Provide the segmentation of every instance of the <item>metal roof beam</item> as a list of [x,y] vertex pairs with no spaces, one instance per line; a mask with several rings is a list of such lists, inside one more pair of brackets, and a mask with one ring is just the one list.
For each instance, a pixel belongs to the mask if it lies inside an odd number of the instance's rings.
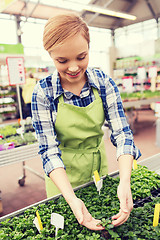
[[158,24],[158,17],[156,17],[156,15],[150,2],[148,1],[150,0],[145,0],[146,3],[153,17],[156,21]]
[[[33,13],[39,4],[40,2],[40,0],[37,0],[37,2],[34,6],[31,12],[26,16],[25,15],[26,19],[26,23],[28,19],[28,18],[32,16]],[[30,1],[31,0],[27,0],[26,2],[25,0],[25,4],[24,8],[27,8],[27,6]]]

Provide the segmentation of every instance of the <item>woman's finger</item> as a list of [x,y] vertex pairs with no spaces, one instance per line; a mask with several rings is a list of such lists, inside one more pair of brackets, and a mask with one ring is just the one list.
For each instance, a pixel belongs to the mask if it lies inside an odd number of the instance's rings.
[[85,226],[89,229],[92,230],[104,230],[105,228],[100,225],[98,225],[100,222],[100,220],[97,220],[93,218],[92,219],[91,221],[83,221],[85,222],[81,224]]
[[119,211],[119,213],[113,216],[112,215],[112,220],[115,219],[119,218],[121,214],[121,211]]
[[122,224],[126,221],[128,220],[126,219],[128,219],[130,214],[128,213],[126,213],[122,211],[120,211],[119,214],[116,215],[116,218],[111,218],[113,219],[112,223],[114,226],[118,226]]

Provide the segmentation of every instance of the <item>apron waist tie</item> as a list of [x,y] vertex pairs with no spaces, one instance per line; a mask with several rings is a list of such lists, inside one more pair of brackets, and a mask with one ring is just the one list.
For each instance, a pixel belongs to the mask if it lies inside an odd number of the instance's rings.
[[94,148],[86,149],[85,148],[83,149],[78,148],[77,150],[77,148],[73,148],[65,147],[60,145],[61,152],[62,151],[69,152],[78,154],[89,153],[97,153],[99,150],[102,142],[102,140],[98,146]]
[[[92,173],[90,177],[92,178],[94,171],[97,170],[101,175],[101,171],[99,172],[101,164],[101,154],[100,147],[101,143],[100,142],[99,146],[95,147],[96,148],[86,149],[76,149],[65,147],[60,147],[61,150],[65,152],[80,154],[93,154],[92,158],[93,158],[92,166],[91,169],[91,173]],[[98,152],[99,154],[99,158],[96,156],[97,154]],[[99,161],[97,160],[99,159]]]

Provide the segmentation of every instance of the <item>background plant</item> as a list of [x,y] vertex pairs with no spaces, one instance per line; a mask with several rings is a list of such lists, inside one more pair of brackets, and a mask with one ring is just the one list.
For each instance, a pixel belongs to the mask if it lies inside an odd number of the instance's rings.
[[[55,233],[55,227],[50,224],[50,217],[52,212],[56,212],[63,215],[65,220],[65,228],[59,230],[57,239],[71,240],[72,239],[77,240],[81,239],[96,240],[101,239],[130,240],[153,239],[157,240],[160,239],[160,228],[159,224],[156,228],[152,226],[153,222],[154,205],[159,202],[159,198],[151,197],[152,201],[144,204],[144,206],[133,209],[130,218],[121,226],[114,228],[111,223],[110,218],[119,211],[119,201],[117,197],[117,187],[119,182],[119,178],[113,178],[107,175],[103,183],[103,188],[100,197],[94,184],[84,188],[80,188],[76,193],[77,197],[80,197],[85,203],[89,211],[94,217],[102,220],[102,224],[107,228],[103,231],[92,231],[78,224],[78,223],[69,206],[62,196],[58,198],[28,209],[21,215],[8,219],[0,223],[0,239],[6,240],[13,239],[26,239],[30,240],[37,239],[49,240],[54,239]],[[133,195],[136,196],[141,197],[138,192],[139,184],[145,184],[147,189],[151,191],[150,186],[152,189],[158,187],[160,178],[156,173],[150,171],[145,167],[138,167],[138,169],[132,172],[132,181]],[[44,227],[40,234],[33,223],[33,222],[37,208],[38,210]],[[147,196],[148,192],[143,191],[142,196]],[[138,175],[142,177],[138,178]],[[153,184],[149,183],[153,181]]]

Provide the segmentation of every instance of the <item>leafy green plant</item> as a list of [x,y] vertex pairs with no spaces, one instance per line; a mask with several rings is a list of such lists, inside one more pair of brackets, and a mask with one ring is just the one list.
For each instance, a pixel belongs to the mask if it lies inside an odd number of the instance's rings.
[[34,131],[32,126],[30,125],[32,124],[26,124],[24,128],[24,132],[23,137],[21,135],[17,134],[17,129],[20,127],[18,123],[17,124],[13,124],[2,127],[0,127],[0,135],[3,136],[3,139],[0,138],[0,144],[2,144],[14,142],[15,147],[24,145],[31,144],[37,142],[37,140],[34,134],[33,133]]
[[4,138],[9,137],[13,135],[17,135],[16,129],[17,128],[13,126],[15,125],[8,125],[0,128],[0,133]]
[[[159,198],[151,197],[152,201],[144,204],[144,206],[133,209],[129,218],[123,225],[116,227],[112,225],[111,217],[119,211],[119,201],[116,194],[119,181],[119,178],[113,178],[107,175],[103,182],[103,186],[100,197],[94,184],[92,184],[84,188],[80,188],[76,193],[77,197],[81,198],[84,202],[92,216],[98,219],[101,219],[101,225],[105,227],[105,230],[99,231],[91,231],[78,223],[69,206],[61,195],[58,199],[51,200],[37,206],[25,210],[23,214],[6,220],[0,223],[0,238],[5,240],[14,239],[31,240],[36,239],[51,240],[55,239],[55,227],[51,225],[50,221],[51,213],[56,212],[64,216],[65,222],[64,230],[59,229],[57,239],[68,240],[74,239],[75,240],[85,239],[92,240],[103,240],[107,239],[120,240],[136,240],[153,239],[157,240],[160,239],[160,225],[153,227],[154,208],[156,203],[159,203]],[[139,193],[137,194],[139,183],[145,184],[147,189],[152,188],[157,188],[159,185],[159,175],[150,171],[145,167],[138,167],[138,169],[132,172],[132,187],[133,195],[139,197]],[[43,225],[43,229],[40,234],[33,223],[37,209],[39,212]],[[143,191],[142,197],[148,195],[148,190],[147,193]],[[153,181],[153,184],[149,183]]]
[[21,146],[24,145],[31,144],[37,142],[37,140],[33,134],[32,132],[28,132],[23,134],[23,139],[21,135],[12,136],[5,139],[0,139],[0,144],[11,143],[9,142],[14,142],[15,147]]
[[124,99],[131,99],[133,98],[136,99],[134,98],[138,99],[142,99],[147,98],[156,97],[160,96],[160,91],[155,91],[153,92],[149,90],[146,90],[142,92],[124,93],[126,92],[122,93],[121,94],[121,98]]
[[138,165],[138,168],[132,171],[131,180],[131,188],[132,192],[133,200],[144,198],[151,195],[151,191],[154,189],[160,188],[160,175],[156,174],[155,172],[151,171],[146,167],[144,166]]

